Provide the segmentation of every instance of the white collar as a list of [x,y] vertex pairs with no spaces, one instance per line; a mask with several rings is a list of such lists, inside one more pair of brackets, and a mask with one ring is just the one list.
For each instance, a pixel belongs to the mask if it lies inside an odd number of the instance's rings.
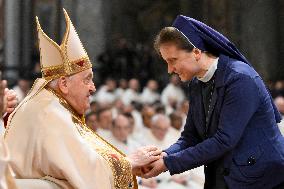
[[208,82],[213,76],[217,68],[219,57],[215,59],[215,60],[211,65],[203,77],[197,77],[197,79],[203,82]]

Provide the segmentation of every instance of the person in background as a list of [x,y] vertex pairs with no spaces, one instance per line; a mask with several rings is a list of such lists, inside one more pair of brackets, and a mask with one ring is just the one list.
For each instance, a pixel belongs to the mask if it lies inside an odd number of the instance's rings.
[[275,98],[274,101],[274,102],[282,117],[282,119],[280,123],[278,125],[281,132],[284,137],[284,119],[283,121],[284,115],[284,98],[283,96],[279,96]]
[[13,89],[15,92],[17,96],[19,102],[21,102],[25,97],[28,93],[31,87],[31,83],[30,79],[26,76],[22,77],[21,76],[17,82],[17,85],[13,87]]
[[147,83],[146,88],[145,86],[140,96],[140,99],[141,103],[152,104],[155,102],[160,100],[160,96],[158,92],[158,86],[159,88],[157,81],[153,80],[149,80]]
[[108,139],[111,134],[110,129],[111,131],[113,117],[111,109],[108,107],[104,107],[106,108],[101,108],[97,110],[96,114],[97,116],[97,133],[101,136]]
[[[167,115],[161,114],[155,114],[151,119],[151,127],[142,134],[140,139],[139,142],[144,145],[150,145],[150,144],[158,147],[159,148],[164,149],[170,146],[177,138],[172,139],[174,137],[170,136],[169,129],[171,128],[171,124],[170,120]],[[183,174],[179,174],[172,177],[168,174],[166,173],[162,174],[155,178],[146,179],[142,179],[140,183],[142,186],[150,188],[156,185],[157,189],[173,189],[171,188],[180,189],[186,189],[187,184],[188,186],[188,181],[190,180],[190,176],[189,172],[187,172]]]
[[85,118],[86,122],[86,125],[95,132],[96,132],[98,128],[97,127],[97,116],[95,112],[92,111],[87,113]]
[[176,107],[180,105],[185,98],[185,95],[183,89],[181,88],[180,81],[179,77],[175,74],[170,77],[170,82],[163,90],[161,94],[161,101],[164,105],[166,108],[166,114],[168,115],[173,112]]
[[96,101],[101,104],[105,106],[109,106],[113,104],[118,97],[116,93],[116,82],[115,80],[111,78],[107,78],[104,85],[102,85],[98,91],[95,96]]
[[131,125],[129,118],[128,119],[127,115],[122,114],[119,114],[115,117],[117,118],[114,118],[111,130],[112,135],[111,136],[108,140],[111,144],[124,153],[124,154],[129,155],[132,153],[141,146],[140,144],[130,138],[130,133]]
[[166,115],[162,114],[154,114],[150,119],[150,123],[149,123],[151,126],[149,128],[142,131],[143,132],[138,140],[139,143],[145,146],[146,145],[154,145],[162,149],[164,149],[170,146],[170,145],[173,141],[170,140],[171,137],[169,136],[168,132],[171,126],[170,124],[170,120]]
[[125,90],[126,91],[128,87],[128,82],[127,80],[122,78],[122,79],[119,80],[119,85],[117,89],[116,88],[116,92],[118,99],[121,99],[124,94]]
[[179,113],[175,112],[174,112],[169,115],[169,116],[171,124],[171,126],[169,130],[169,136],[173,137],[172,138],[172,140],[176,141],[179,137],[183,127],[183,119],[182,117]]
[[124,105],[128,105],[131,104],[132,101],[136,102],[140,102],[140,96],[139,94],[140,84],[138,80],[134,78],[133,78],[129,80],[129,88],[125,90],[125,91],[122,97],[122,102],[123,100]]

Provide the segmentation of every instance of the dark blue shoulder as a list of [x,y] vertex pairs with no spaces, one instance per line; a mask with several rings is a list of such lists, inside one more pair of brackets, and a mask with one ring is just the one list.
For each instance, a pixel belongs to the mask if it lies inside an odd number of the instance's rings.
[[229,61],[229,63],[227,67],[227,73],[230,74],[242,76],[246,76],[251,78],[255,78],[255,77],[259,76],[259,75],[251,65],[250,67],[250,65],[238,60],[230,58]]

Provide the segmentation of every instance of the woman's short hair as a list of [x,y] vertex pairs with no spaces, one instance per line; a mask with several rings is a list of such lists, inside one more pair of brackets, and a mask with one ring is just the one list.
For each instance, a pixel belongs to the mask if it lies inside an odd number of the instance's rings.
[[[162,44],[171,43],[175,45],[178,49],[185,50],[189,52],[190,52],[195,48],[182,33],[175,28],[173,27],[166,27],[162,29],[155,38],[154,43],[154,47],[157,53],[160,55],[160,47]],[[216,57],[220,54],[213,49],[209,49],[211,50],[204,51],[202,51],[208,55],[208,56],[212,56],[212,55]]]
[[175,28],[173,27],[166,27],[162,29],[155,38],[154,45],[154,47],[157,53],[160,54],[160,47],[162,44],[171,43],[175,44],[177,47],[177,48],[191,52],[194,48],[194,47],[182,33]]

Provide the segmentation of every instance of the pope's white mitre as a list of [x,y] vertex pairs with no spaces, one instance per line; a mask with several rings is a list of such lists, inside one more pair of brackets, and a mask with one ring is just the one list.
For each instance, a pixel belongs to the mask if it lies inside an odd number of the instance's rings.
[[58,78],[62,76],[66,76],[74,74],[83,71],[92,67],[92,65],[87,54],[71,21],[65,9],[63,9],[65,17],[66,23],[66,30],[61,44],[59,45],[46,35],[41,28],[38,18],[37,16],[36,18],[38,35],[39,43],[40,57],[42,77],[46,79],[46,80],[50,80]]

